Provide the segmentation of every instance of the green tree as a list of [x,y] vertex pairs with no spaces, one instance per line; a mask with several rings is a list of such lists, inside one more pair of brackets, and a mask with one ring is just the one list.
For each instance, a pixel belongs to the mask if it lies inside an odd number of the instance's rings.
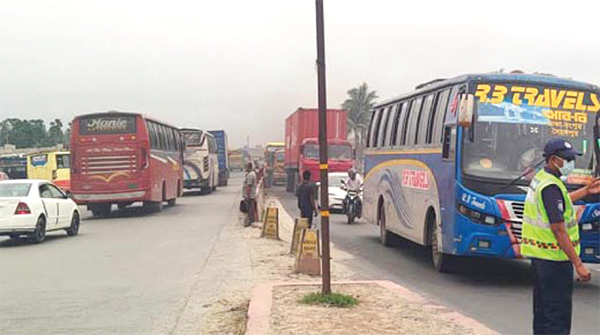
[[0,145],[8,144],[12,144],[19,148],[27,148],[44,146],[48,145],[47,131],[43,120],[38,119],[36,120],[23,120],[15,118],[12,118],[3,120],[0,126],[1,133],[0,134]]
[[370,121],[371,111],[378,97],[375,91],[369,91],[369,87],[365,82],[358,87],[350,89],[347,93],[348,95],[347,99],[342,103],[342,108],[348,111],[348,131],[354,133],[355,148],[357,153],[357,158],[360,162],[362,158],[364,145],[363,140]]
[[50,126],[48,130],[48,138],[49,142],[53,145],[59,144],[64,144],[64,139],[63,124],[61,120],[60,119],[56,119],[50,123]]

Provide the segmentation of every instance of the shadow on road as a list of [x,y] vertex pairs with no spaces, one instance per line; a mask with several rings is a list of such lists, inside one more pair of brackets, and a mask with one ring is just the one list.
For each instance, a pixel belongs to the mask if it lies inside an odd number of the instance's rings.
[[[22,247],[31,246],[36,246],[37,244],[30,242],[28,238],[23,237],[16,239],[7,239],[0,242],[0,248]],[[54,241],[59,241],[70,237],[63,232],[65,231],[61,231],[62,234],[50,235],[46,235],[44,242],[40,244],[52,243]]]

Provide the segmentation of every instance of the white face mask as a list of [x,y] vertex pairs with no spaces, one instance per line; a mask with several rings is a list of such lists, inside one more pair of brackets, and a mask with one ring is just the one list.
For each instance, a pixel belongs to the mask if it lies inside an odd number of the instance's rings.
[[575,160],[568,161],[564,159],[561,158],[563,162],[563,166],[558,168],[562,175],[563,176],[565,177],[572,173],[575,168]]

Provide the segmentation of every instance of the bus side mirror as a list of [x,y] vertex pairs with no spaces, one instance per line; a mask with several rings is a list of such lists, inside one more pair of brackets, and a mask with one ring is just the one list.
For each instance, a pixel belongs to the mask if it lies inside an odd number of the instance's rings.
[[474,121],[474,117],[476,110],[476,106],[475,99],[474,95],[470,94],[462,94],[460,100],[460,105],[458,119],[458,124],[462,127],[466,128],[470,128]]

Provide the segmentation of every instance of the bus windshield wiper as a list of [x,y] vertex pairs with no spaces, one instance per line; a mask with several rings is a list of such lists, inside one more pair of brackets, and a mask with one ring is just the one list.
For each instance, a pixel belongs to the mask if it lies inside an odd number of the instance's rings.
[[511,181],[507,184],[502,187],[501,190],[503,190],[511,186],[512,186],[519,181],[526,175],[535,171],[541,164],[545,162],[545,158],[543,159],[534,165],[526,168],[524,173],[519,176]]

